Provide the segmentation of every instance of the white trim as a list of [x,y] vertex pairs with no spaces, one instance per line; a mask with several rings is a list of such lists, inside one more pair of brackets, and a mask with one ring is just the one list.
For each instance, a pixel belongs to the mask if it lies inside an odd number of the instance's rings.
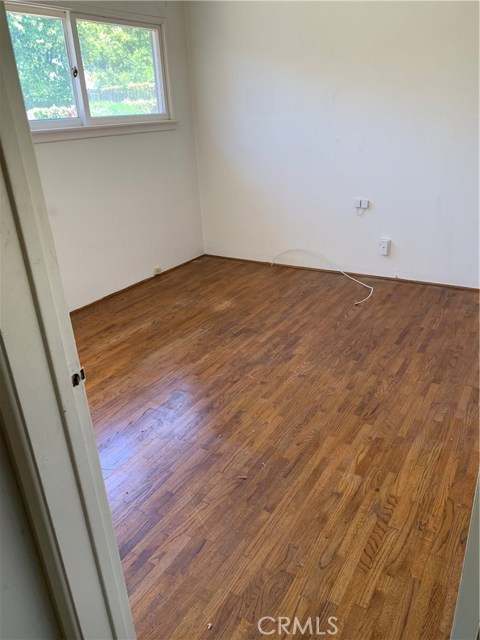
[[169,70],[168,54],[166,21],[162,20],[159,25],[160,34],[159,43],[160,48],[158,52],[161,66],[161,70],[163,78],[163,89],[165,110],[171,120],[175,120],[175,115],[172,94],[172,88]]
[[[80,73],[81,57],[76,54],[81,49],[77,49],[74,39],[71,17],[69,12],[65,12],[64,29],[66,49],[72,71],[75,66]],[[79,126],[85,126],[87,122],[86,111],[88,108],[88,100],[86,100],[86,94],[84,90],[85,83],[81,83],[80,76],[74,77],[72,72],[71,76],[75,102],[79,118]],[[32,122],[29,123],[31,128]],[[44,127],[42,130],[48,128]],[[83,74],[83,66],[82,71]]]
[[165,22],[165,18],[160,18],[155,22],[142,21],[130,18],[114,17],[110,15],[106,16],[88,12],[80,12],[76,10],[69,9],[65,9],[66,12],[71,14],[72,17],[76,19],[85,20],[100,23],[108,23],[116,25],[122,25],[136,27],[141,29],[158,31],[160,26]]
[[[74,128],[78,128],[84,126],[80,118],[76,117],[77,118],[61,118],[49,120],[29,120],[29,124],[31,132],[43,131],[47,130],[52,131],[59,129],[63,130],[68,129]],[[45,128],[45,123],[48,123],[48,129]]]
[[162,131],[171,131],[177,129],[178,121],[174,120],[162,120],[164,121],[126,124],[124,123],[104,125],[97,125],[81,127],[72,127],[63,129],[39,130],[31,132],[34,144],[57,142],[80,139],[96,138],[121,135],[126,135],[148,133]]
[[69,36],[71,40],[71,47],[75,54],[78,75],[75,79],[78,89],[78,93],[81,99],[81,115],[84,127],[90,126],[91,115],[85,77],[83,62],[77,28],[76,21],[72,14],[68,12],[67,17]]
[[41,6],[33,3],[23,2],[13,2],[5,2],[5,8],[7,12],[11,12],[31,14],[61,19],[65,19],[67,10],[58,6]]
[[[12,7],[16,5],[21,5],[44,10],[71,11],[80,12],[86,15],[96,16],[100,18],[112,18],[116,17],[126,20],[137,20],[136,15],[143,23],[154,24],[159,24],[165,20],[165,16],[160,16],[141,12],[126,11],[122,9],[112,8],[97,0],[99,6],[81,2],[80,0],[67,0],[62,3],[62,0],[45,3],[27,0],[9,0],[7,4]],[[108,5],[112,4],[111,0],[102,0]]]
[[166,95],[167,86],[165,81],[164,66],[165,68],[162,43],[164,37],[163,28],[163,23],[155,29],[152,29],[152,45],[154,61],[154,68],[157,99],[157,103],[160,113],[169,117],[168,101]]

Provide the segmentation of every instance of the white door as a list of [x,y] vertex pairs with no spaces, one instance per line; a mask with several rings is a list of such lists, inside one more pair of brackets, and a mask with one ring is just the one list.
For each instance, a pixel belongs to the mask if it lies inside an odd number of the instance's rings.
[[6,424],[6,434],[29,511],[64,634],[68,639],[107,640],[111,638],[134,638],[135,634],[110,513],[96,448],[83,382],[73,387],[72,377],[81,370],[63,292],[41,186],[7,26],[4,4],[0,2],[0,219],[1,225],[0,288],[0,410]]
[[451,640],[478,640],[480,632],[480,515],[479,503],[480,482],[480,477],[477,481],[476,491],[472,511],[469,532],[464,559],[462,576],[460,583],[451,635]]

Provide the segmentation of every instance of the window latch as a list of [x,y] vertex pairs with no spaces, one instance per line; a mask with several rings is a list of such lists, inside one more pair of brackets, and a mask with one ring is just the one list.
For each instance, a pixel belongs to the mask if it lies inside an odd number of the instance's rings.
[[84,368],[82,367],[79,372],[75,372],[72,376],[71,378],[73,387],[76,387],[80,385],[80,382],[84,381],[86,378],[86,376]]
[[78,75],[78,69],[75,65],[73,68],[72,66],[72,74],[75,79]]

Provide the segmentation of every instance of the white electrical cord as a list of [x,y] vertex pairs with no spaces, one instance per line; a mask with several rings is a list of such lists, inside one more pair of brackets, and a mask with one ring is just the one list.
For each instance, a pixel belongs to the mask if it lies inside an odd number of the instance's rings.
[[359,305],[368,300],[372,296],[374,288],[371,286],[366,284],[344,272],[339,266],[327,259],[319,253],[311,250],[303,249],[289,249],[278,254],[273,258],[271,262],[271,266],[273,266],[276,260],[281,256],[287,253],[296,252],[302,252],[310,254],[321,258],[325,262],[336,269],[342,274],[346,277],[360,285],[370,290],[368,296],[361,300],[354,303],[355,305]]

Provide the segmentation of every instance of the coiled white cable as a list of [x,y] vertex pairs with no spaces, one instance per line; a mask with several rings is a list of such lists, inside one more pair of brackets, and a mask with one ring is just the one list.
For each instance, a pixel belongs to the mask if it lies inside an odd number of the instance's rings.
[[305,249],[288,249],[278,254],[273,258],[271,262],[271,266],[273,266],[276,260],[280,257],[288,253],[295,252],[302,252],[310,254],[320,258],[325,262],[336,269],[342,274],[349,279],[362,286],[369,289],[369,294],[363,299],[354,303],[355,305],[359,305],[368,300],[372,296],[374,288],[371,286],[351,276],[345,272],[337,265],[323,256],[323,255],[317,252],[311,250]]

